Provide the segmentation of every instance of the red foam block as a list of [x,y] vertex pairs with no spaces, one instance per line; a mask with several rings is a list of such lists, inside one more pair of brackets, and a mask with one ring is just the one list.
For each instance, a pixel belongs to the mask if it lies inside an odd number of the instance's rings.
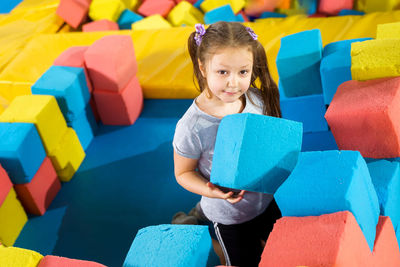
[[95,90],[94,95],[97,108],[102,122],[107,125],[132,125],[139,116],[143,106],[143,94],[137,77],[133,77],[125,89],[120,92],[99,91]]
[[166,17],[170,11],[175,5],[175,2],[172,0],[148,0],[144,2],[143,2],[138,9],[138,13],[144,16],[149,16],[157,14],[159,14],[164,17]]
[[60,2],[55,13],[59,16],[72,27],[76,29],[80,24],[86,20],[91,0],[60,0]]
[[117,23],[113,21],[106,19],[101,19],[103,20],[99,20],[84,24],[82,27],[82,31],[85,32],[102,31],[106,31],[119,30],[119,27]]
[[12,187],[12,183],[7,173],[4,168],[0,165],[0,207],[6,198],[9,192]]
[[60,189],[61,185],[50,159],[46,157],[38,171],[33,178],[30,183],[14,185],[15,190],[24,208],[28,213],[36,215],[43,215],[56,195]]
[[342,83],[338,88],[326,113],[325,117],[331,129],[339,149],[344,150],[359,150],[363,157],[378,158],[387,158],[400,157],[400,77],[395,78],[387,78],[364,81],[357,81],[353,80]]
[[49,255],[45,256],[45,258],[44,256],[38,265],[38,267],[107,267],[104,265],[99,263],[88,261],[68,258]]
[[343,9],[353,9],[353,0],[320,0],[318,6],[318,10],[320,13],[324,13],[332,15],[336,15]]
[[380,216],[378,224],[376,230],[376,235],[373,252],[374,262],[374,267],[396,267],[400,266],[400,253],[398,244],[394,228],[391,221],[389,217],[384,216]]
[[275,266],[283,267],[304,266],[371,266],[372,254],[364,236],[357,222],[351,212],[345,211],[318,216],[298,217],[283,217],[276,222],[272,231],[268,239],[261,258],[260,267]]
[[90,78],[92,82],[95,92],[96,90],[109,91],[115,91],[113,92],[121,91],[136,74],[137,70],[137,64],[132,39],[130,35],[110,35],[102,38],[93,43],[84,54],[85,63],[88,69]]

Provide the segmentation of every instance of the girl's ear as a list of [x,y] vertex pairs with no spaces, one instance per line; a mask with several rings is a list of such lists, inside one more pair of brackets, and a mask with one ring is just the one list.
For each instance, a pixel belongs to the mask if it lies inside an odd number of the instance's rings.
[[201,59],[198,59],[198,63],[199,67],[201,73],[204,78],[206,77],[206,72],[204,66],[200,60]]

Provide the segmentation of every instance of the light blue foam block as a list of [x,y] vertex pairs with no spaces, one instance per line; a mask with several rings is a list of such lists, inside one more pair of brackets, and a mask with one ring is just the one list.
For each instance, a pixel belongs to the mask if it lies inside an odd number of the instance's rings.
[[330,104],[337,90],[338,86],[344,82],[348,81],[352,79],[351,72],[351,44],[355,42],[361,42],[372,38],[362,38],[358,39],[345,40],[331,43],[324,47],[323,57],[321,61],[320,70],[322,86],[325,104]]
[[85,73],[83,68],[60,66],[51,66],[36,82],[31,88],[32,94],[49,95],[54,95],[66,120],[70,122],[84,110],[90,99],[90,94],[87,85]]
[[90,144],[94,137],[93,121],[95,121],[95,119],[92,111],[90,105],[88,105],[85,110],[82,111],[81,114],[76,117],[73,121],[68,123],[68,126],[73,128],[75,130],[79,140],[84,150],[86,150]]
[[201,10],[200,7],[200,5],[205,1],[203,0],[198,0],[192,5],[195,7]]
[[205,25],[206,24],[211,24],[220,21],[233,22],[237,21],[237,19],[230,5],[224,5],[209,11],[205,13],[204,18]]
[[284,18],[288,16],[285,14],[273,12],[263,12],[260,16],[259,18],[261,19],[268,18]]
[[125,9],[121,14],[117,22],[119,26],[120,29],[131,29],[132,22],[133,23],[134,23],[143,19],[144,18],[140,15],[128,9]]
[[30,123],[0,123],[0,163],[8,173],[13,184],[20,184],[29,183],[37,172],[45,158],[46,154],[40,137],[34,124]]
[[315,94],[322,94],[322,89],[320,73],[320,63],[322,56],[322,43],[320,29],[315,29],[297,33],[281,38],[281,45],[276,60],[277,67],[280,81],[287,97],[291,97]]
[[302,148],[301,152],[312,151],[317,151],[334,150],[338,150],[338,147],[331,131],[323,131],[319,132],[314,132],[304,133],[303,136]]
[[283,216],[315,216],[347,210],[353,213],[362,231],[372,252],[376,233],[376,227],[379,217],[379,201],[368,170],[367,164],[358,151],[334,151],[306,152],[300,154],[298,163],[289,177],[276,192],[275,198]]
[[342,16],[355,15],[365,15],[365,12],[360,11],[356,10],[348,9],[342,9],[338,14],[338,16]]
[[154,266],[177,267],[185,267],[189,266],[200,267],[206,266],[209,253],[212,245],[211,238],[209,233],[208,226],[194,225],[166,225],[150,226],[139,230],[132,244],[124,262],[123,267],[145,267]]
[[294,121],[262,115],[245,113],[225,116],[220,123],[217,134],[213,158],[211,174],[211,182],[217,185],[230,188],[244,190],[268,193],[272,195],[288,176],[295,166],[300,152],[302,140],[302,124]]
[[304,10],[306,13],[310,15],[315,13],[317,12],[317,8],[318,2],[317,0],[295,0],[298,2],[299,8]]
[[303,132],[311,132],[328,131],[328,125],[324,117],[326,110],[322,94],[317,95],[311,95],[307,96],[295,97],[283,99],[280,102],[282,114],[282,118],[295,121],[302,122],[303,124]]
[[379,200],[380,210],[380,215],[385,216],[389,216],[392,222],[395,230],[399,224],[400,220],[400,173],[399,169],[400,163],[396,161],[392,162],[385,160],[380,160],[375,162],[369,163],[367,165]]

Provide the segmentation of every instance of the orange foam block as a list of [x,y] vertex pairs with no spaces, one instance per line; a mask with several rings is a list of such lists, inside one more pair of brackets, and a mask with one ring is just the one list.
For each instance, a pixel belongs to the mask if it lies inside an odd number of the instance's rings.
[[274,266],[284,267],[303,266],[371,266],[372,254],[364,236],[359,226],[352,213],[348,211],[342,211],[334,213],[319,216],[297,217],[283,217],[276,222],[265,246],[259,266],[261,267]]
[[15,190],[20,201],[26,212],[31,214],[38,215],[43,215],[46,211],[50,204],[57,194],[61,187],[60,181],[57,177],[57,174],[52,164],[50,159],[46,157],[35,176],[33,178],[30,183],[14,185]]
[[342,150],[359,150],[363,157],[378,158],[387,158],[400,157],[400,77],[395,78],[386,78],[364,81],[359,81],[351,80],[343,83],[339,86],[327,111],[325,117],[331,129],[339,149]]
[[59,16],[72,27],[76,29],[82,22],[86,20],[91,0],[61,0],[55,13]]
[[102,19],[100,20],[99,20],[84,24],[82,27],[82,31],[85,32],[102,31],[106,31],[119,30],[119,27],[117,23],[113,21],[106,19]]
[[106,267],[105,265],[98,263],[90,261],[81,260],[73,259],[62,257],[48,255],[44,257],[43,257],[37,267],[56,267],[54,266],[61,267]]
[[400,266],[400,253],[398,244],[394,228],[391,221],[389,217],[385,216],[380,216],[379,219],[376,230],[376,236],[373,253],[374,262],[373,266],[378,267],[396,267]]
[[318,6],[318,12],[332,15],[336,15],[343,9],[353,9],[353,0],[320,0]]
[[143,93],[136,75],[129,83],[125,89],[120,92],[101,91],[95,90],[94,93],[95,100],[100,117],[103,124],[108,125],[132,125],[139,116],[143,106]]
[[1,165],[0,166],[0,207],[4,201],[9,193],[10,189],[12,188],[12,184],[10,179],[7,173]]
[[138,13],[142,15],[147,17],[152,15],[159,14],[164,17],[166,17],[170,11],[175,5],[175,2],[172,0],[147,0],[142,3],[138,9]]
[[130,35],[109,35],[111,36],[106,36],[98,40],[91,45],[84,54],[85,63],[88,69],[90,78],[93,84],[94,90],[111,91],[117,92],[122,90],[137,73],[137,64],[132,39]]

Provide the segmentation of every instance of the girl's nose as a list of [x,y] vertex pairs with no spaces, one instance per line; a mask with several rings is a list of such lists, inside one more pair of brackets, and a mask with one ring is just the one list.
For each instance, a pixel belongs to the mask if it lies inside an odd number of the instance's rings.
[[237,79],[236,75],[231,75],[229,78],[228,82],[228,86],[232,87],[236,87],[238,84],[238,77]]

